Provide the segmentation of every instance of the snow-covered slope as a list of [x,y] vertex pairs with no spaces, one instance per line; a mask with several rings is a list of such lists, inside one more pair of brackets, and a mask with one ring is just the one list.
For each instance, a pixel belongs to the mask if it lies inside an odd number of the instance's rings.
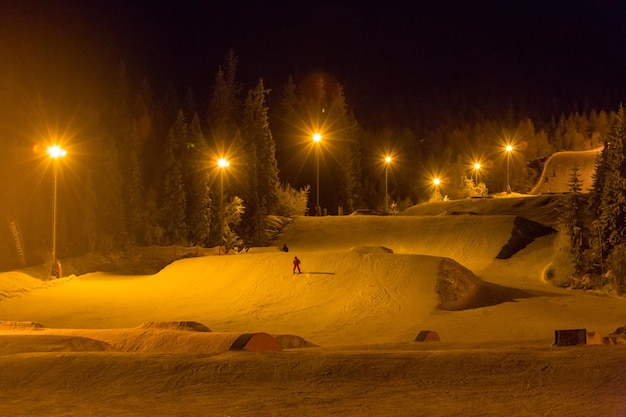
[[[332,346],[410,341],[423,329],[435,330],[447,341],[477,341],[550,339],[557,328],[586,328],[606,333],[626,323],[626,300],[599,297],[553,287],[541,279],[554,254],[554,235],[539,237],[509,259],[495,259],[496,254],[510,238],[516,214],[513,209],[536,203],[543,207],[554,203],[542,196],[492,201],[496,213],[498,204],[505,204],[511,211],[501,216],[482,207],[479,214],[450,214],[452,210],[440,211],[438,215],[303,217],[290,222],[276,243],[277,248],[286,242],[291,251],[285,253],[278,250],[250,251],[246,254],[190,258],[176,261],[155,275],[117,275],[99,272],[61,279],[0,302],[0,320],[38,322],[50,328],[88,329],[133,328],[144,322],[163,321],[196,321],[217,332],[266,332],[272,334],[294,334],[319,345]],[[13,273],[0,274],[5,289],[22,286],[24,281]],[[441,308],[443,292],[448,297],[456,297],[464,308],[454,311]],[[302,260],[302,275],[292,275],[291,262],[295,255]],[[444,265],[460,264],[443,274]]]

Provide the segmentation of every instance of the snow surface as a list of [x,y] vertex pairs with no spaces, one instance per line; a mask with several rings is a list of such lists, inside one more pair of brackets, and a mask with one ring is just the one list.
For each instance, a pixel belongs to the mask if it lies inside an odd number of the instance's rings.
[[[212,255],[178,260],[154,275],[125,275],[96,272],[44,282],[19,271],[0,273],[0,414],[9,416],[56,415],[147,415],[272,416],[276,415],[415,416],[568,416],[625,416],[626,346],[552,347],[555,330],[584,328],[605,335],[626,324],[626,300],[553,287],[542,276],[554,257],[556,234],[541,236],[507,260],[494,258],[512,235],[515,217],[524,214],[554,226],[555,196],[528,196],[424,204],[397,216],[299,217],[286,226],[273,248],[226,256]],[[237,338],[260,335],[261,352],[229,350]],[[442,342],[413,342],[423,329],[437,332]],[[292,257],[300,257],[303,274],[292,274]],[[263,337],[279,341],[279,349],[263,348]],[[278,250],[285,242],[289,253]]]
[[603,149],[598,147],[597,149],[586,151],[581,151],[561,152],[553,154],[546,162],[541,176],[535,187],[531,190],[530,194],[553,193],[562,193],[569,192],[570,188],[568,184],[572,174],[572,170],[576,165],[579,169],[578,174],[583,181],[582,188],[582,192],[587,192],[591,189],[593,184],[592,177],[598,157]]

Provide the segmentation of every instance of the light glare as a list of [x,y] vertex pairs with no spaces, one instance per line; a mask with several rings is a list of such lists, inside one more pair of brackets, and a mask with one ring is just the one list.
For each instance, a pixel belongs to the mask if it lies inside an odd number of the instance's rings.
[[219,158],[218,161],[218,165],[220,168],[224,168],[229,166],[230,165],[228,161],[224,158]]
[[58,145],[55,145],[48,147],[47,150],[48,155],[54,159],[55,159],[66,156],[67,152],[59,146]]

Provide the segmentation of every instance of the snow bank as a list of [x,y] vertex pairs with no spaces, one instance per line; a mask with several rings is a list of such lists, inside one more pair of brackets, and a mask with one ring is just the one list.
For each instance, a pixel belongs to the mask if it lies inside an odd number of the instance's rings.
[[323,218],[307,217],[299,217],[286,227],[281,238],[290,247],[290,252],[306,251],[348,251],[353,248],[384,247],[397,254],[419,254],[452,258],[476,272],[480,270],[495,258],[510,238],[514,227],[515,216],[354,216],[332,217],[328,216]]
[[263,332],[244,333],[238,332],[211,332],[204,324],[193,322],[166,322],[144,323],[134,328],[120,329],[63,329],[47,328],[38,323],[26,322],[0,322],[0,355],[31,352],[46,352],[71,351],[75,352],[100,351],[136,352],[145,353],[194,353],[213,354],[233,350],[264,351],[278,351],[284,349],[309,347],[316,346],[297,335],[282,335],[275,337]]
[[479,279],[469,270],[451,259],[442,259],[440,264],[436,289],[439,299],[439,303],[438,307],[443,310],[453,311],[473,309],[495,305],[506,302],[510,302],[518,299],[531,297],[530,293],[517,289],[500,286],[495,284],[487,283]]
[[0,274],[0,302],[5,299],[16,297],[26,294],[34,290],[47,287],[51,284],[36,278],[34,278],[24,273],[12,271],[14,272],[5,272]]

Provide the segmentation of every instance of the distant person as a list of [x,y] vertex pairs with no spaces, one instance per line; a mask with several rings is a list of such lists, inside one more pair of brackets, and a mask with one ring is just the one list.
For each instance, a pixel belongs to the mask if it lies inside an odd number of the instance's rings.
[[301,261],[295,255],[293,262],[293,274],[295,274],[297,269],[298,274],[302,273],[301,272],[300,267]]
[[282,248],[282,251],[286,252],[290,251],[289,250],[286,244],[284,244]]

